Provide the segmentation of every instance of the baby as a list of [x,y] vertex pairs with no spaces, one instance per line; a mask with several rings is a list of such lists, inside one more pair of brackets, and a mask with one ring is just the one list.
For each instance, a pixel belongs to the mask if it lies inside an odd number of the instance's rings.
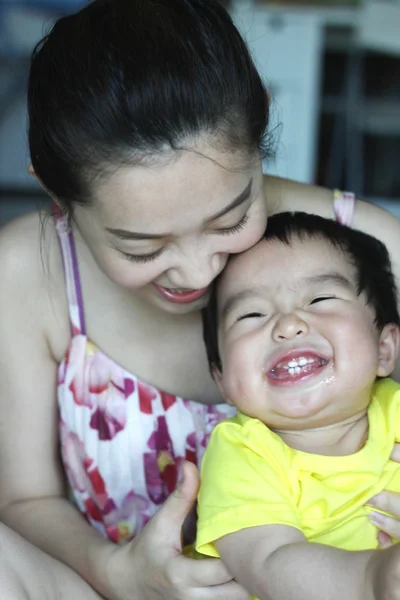
[[[400,465],[389,460],[395,442],[400,442],[400,385],[388,378],[395,366],[400,340],[396,288],[386,247],[372,237],[321,217],[299,213],[282,213],[270,218],[263,240],[245,253],[233,256],[217,282],[203,315],[205,339],[210,368],[225,401],[238,408],[238,415],[216,426],[202,464],[202,480],[199,497],[196,550],[203,554],[221,557],[235,579],[261,600],[340,598],[376,598],[372,591],[378,572],[371,567],[378,553],[378,529],[366,501],[383,490],[400,492]],[[331,588],[339,589],[337,597]]]

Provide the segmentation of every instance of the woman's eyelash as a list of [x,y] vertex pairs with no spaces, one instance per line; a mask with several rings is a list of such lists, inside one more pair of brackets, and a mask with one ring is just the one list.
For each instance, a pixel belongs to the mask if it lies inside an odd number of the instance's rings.
[[237,321],[240,321],[249,318],[256,318],[265,316],[261,313],[257,312],[252,312],[239,316],[241,317],[238,317]]
[[[163,248],[153,253],[142,255],[135,255],[119,251],[128,260],[132,262],[140,263],[144,263],[151,262],[158,258],[163,252],[165,248]],[[227,235],[236,233],[243,229],[247,223],[249,218],[248,214],[246,213],[237,224],[231,227],[223,228],[217,230],[218,234]]]
[[231,227],[223,228],[218,229],[217,232],[218,233],[222,235],[227,235],[236,233],[243,229],[246,224],[247,224],[249,217],[247,213],[245,213],[245,214],[237,224]]
[[128,260],[132,262],[141,263],[146,263],[151,262],[157,259],[164,252],[164,248],[162,248],[158,250],[157,251],[150,254],[138,255],[131,254],[123,252],[120,251],[123,256]]

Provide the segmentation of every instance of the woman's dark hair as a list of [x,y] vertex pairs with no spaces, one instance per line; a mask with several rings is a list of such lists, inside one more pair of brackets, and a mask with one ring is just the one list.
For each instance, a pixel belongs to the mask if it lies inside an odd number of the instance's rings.
[[[264,240],[277,240],[289,246],[292,242],[293,238],[301,240],[314,239],[323,239],[342,252],[354,267],[357,291],[358,294],[365,293],[367,304],[371,306],[375,313],[375,325],[380,332],[386,324],[393,323],[400,326],[400,318],[397,304],[398,298],[395,280],[392,270],[390,258],[386,246],[374,237],[341,224],[333,220],[310,214],[299,212],[282,212],[269,218],[267,227],[263,237]],[[218,282],[221,276],[214,283],[208,304],[203,310],[203,333],[210,367],[214,366],[222,370],[218,346],[218,305],[217,300]]]
[[28,89],[29,141],[32,165],[37,176],[50,193],[58,199],[66,210],[71,210],[74,203],[85,204],[91,200],[91,183],[97,177],[124,164],[133,164],[167,148],[174,149],[182,148],[182,143],[204,133],[225,149],[267,152],[265,139],[268,123],[269,105],[267,92],[250,56],[246,45],[225,9],[215,0],[94,0],[80,11],[57,21],[50,31],[36,47],[32,57]]

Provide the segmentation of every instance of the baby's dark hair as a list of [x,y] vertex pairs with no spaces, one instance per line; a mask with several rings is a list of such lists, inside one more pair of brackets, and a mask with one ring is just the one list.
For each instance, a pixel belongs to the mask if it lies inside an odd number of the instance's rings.
[[[357,290],[358,294],[365,293],[368,305],[372,307],[375,313],[375,325],[380,332],[386,324],[392,323],[400,325],[400,319],[397,303],[397,290],[388,252],[384,244],[375,238],[369,235],[341,224],[333,220],[300,212],[288,212],[277,214],[269,218],[268,223],[263,239],[268,240],[278,240],[285,244],[289,245],[294,237],[300,240],[315,239],[324,239],[343,252],[355,269]],[[222,369],[218,346],[218,307],[217,302],[218,278],[213,285],[208,305],[203,310],[203,332],[209,365]]]
[[39,180],[67,211],[71,211],[74,204],[88,204],[93,198],[92,182],[124,165],[134,165],[168,149],[175,150],[203,135],[219,148],[241,152],[251,157],[257,150],[265,157],[269,152],[267,137],[269,110],[268,95],[244,41],[228,13],[217,0],[94,0],[78,12],[60,19],[34,50],[31,62],[28,91],[29,142],[32,165]]

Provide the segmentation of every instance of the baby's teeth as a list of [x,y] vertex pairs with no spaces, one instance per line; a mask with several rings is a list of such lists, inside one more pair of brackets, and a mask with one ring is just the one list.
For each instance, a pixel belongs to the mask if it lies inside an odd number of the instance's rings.
[[317,360],[314,358],[310,358],[308,359],[304,357],[299,357],[301,358],[297,359],[290,360],[284,368],[288,370],[289,374],[291,374],[291,375],[300,373],[303,367],[304,367],[308,364],[314,363]]

